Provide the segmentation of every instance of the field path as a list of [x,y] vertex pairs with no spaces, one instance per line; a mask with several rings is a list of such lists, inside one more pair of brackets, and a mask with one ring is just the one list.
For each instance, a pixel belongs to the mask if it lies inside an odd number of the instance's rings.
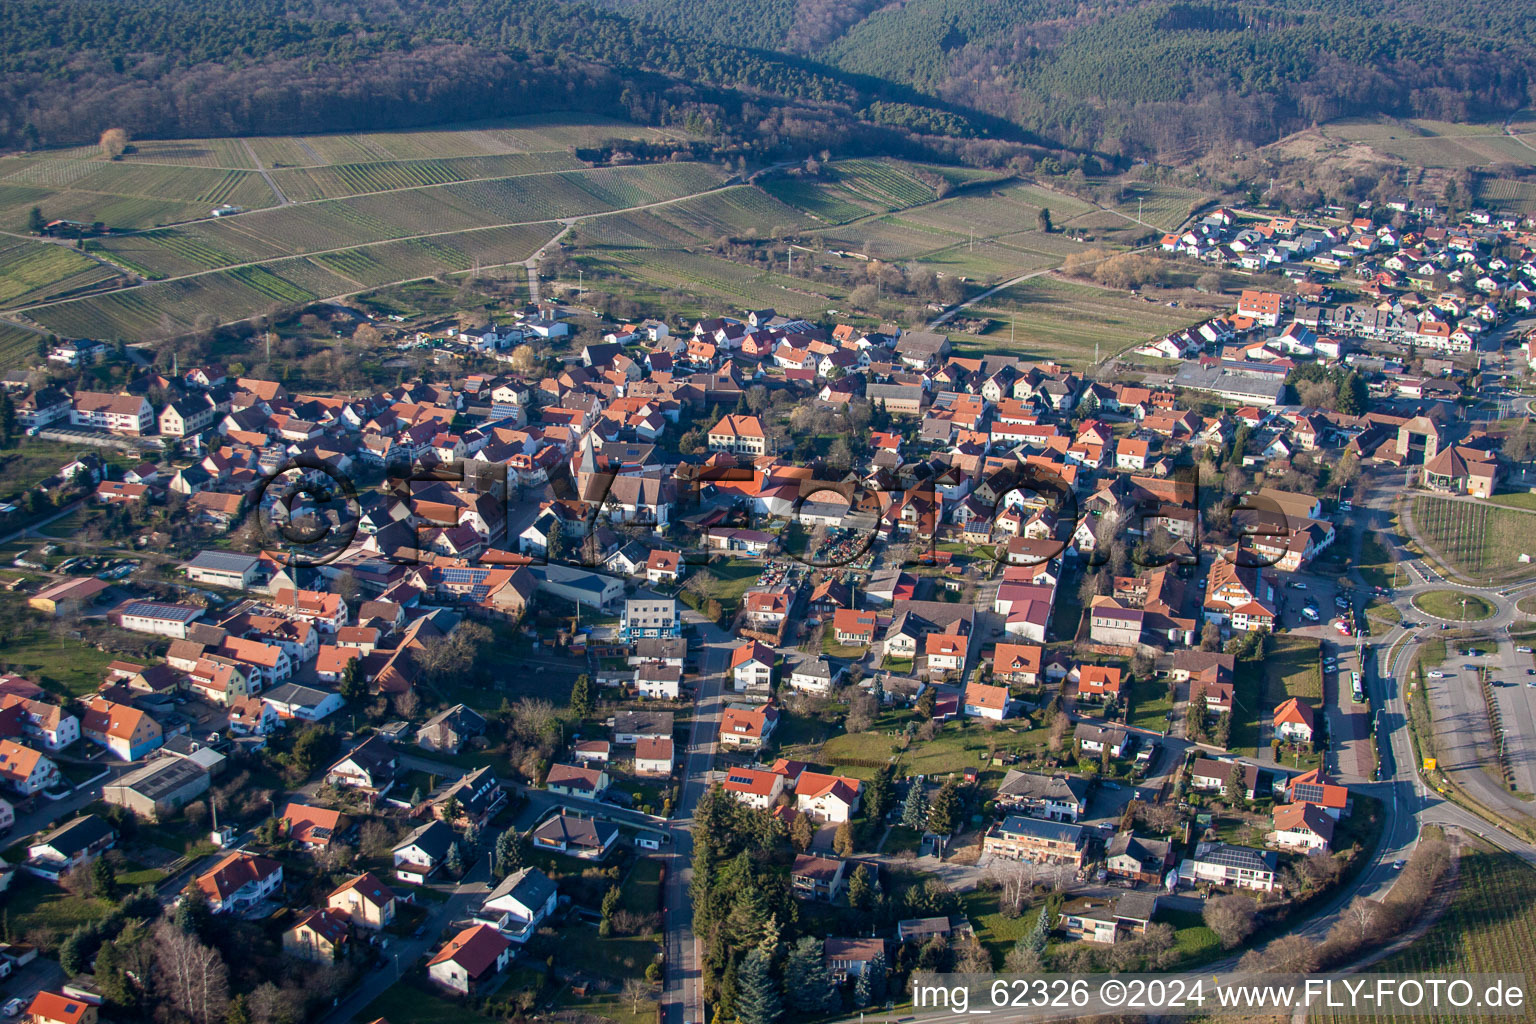
[[530,304],[536,304],[540,301],[538,270],[538,263],[550,246],[558,244],[573,228],[578,218],[564,218],[561,222],[564,226],[560,232],[547,241],[524,262],[527,272],[530,300]]
[[257,171],[264,179],[276,198],[279,206],[289,205],[291,201],[287,198],[260,159],[248,139],[242,139],[241,142]]

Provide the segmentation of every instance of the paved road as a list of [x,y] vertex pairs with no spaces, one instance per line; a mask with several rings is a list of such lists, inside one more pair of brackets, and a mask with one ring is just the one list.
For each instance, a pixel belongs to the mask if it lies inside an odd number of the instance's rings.
[[489,890],[490,871],[488,856],[480,856],[457,886],[434,888],[451,893],[446,901],[430,909],[421,938],[390,938],[391,946],[384,954],[388,959],[385,965],[370,972],[352,992],[342,999],[324,1019],[324,1024],[346,1024],[355,1018],[428,952],[440,944],[440,933],[454,921],[465,919]]
[[706,776],[712,766],[725,699],[725,676],[733,637],[692,611],[684,613],[702,638],[704,647],[699,656],[700,675],[695,697],[695,712],[683,763],[683,779],[680,802],[673,819],[672,841],[665,859],[667,878],[664,900],[664,944],[666,967],[661,1005],[661,1024],[703,1024],[703,1002],[699,982],[697,942],[691,927],[691,903],[688,887],[691,877],[692,842],[690,831],[693,813],[707,788]]

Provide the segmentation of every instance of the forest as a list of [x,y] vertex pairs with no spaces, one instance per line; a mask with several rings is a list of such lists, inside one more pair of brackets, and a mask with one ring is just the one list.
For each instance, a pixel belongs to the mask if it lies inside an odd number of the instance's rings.
[[839,156],[882,151],[999,164],[1024,153],[1093,156],[1122,166],[1137,158],[1177,158],[1237,143],[1261,145],[1294,130],[1343,116],[1381,114],[1455,120],[1498,118],[1532,103],[1536,34],[1520,6],[1492,0],[1386,0],[1367,9],[1339,0],[1273,0],[1240,4],[1182,0],[918,0],[895,6],[857,0],[473,0],[447,5],[416,1],[233,0],[214,9],[188,0],[17,0],[0,9],[0,146],[22,148],[89,143],[106,127],[124,126],[136,139],[400,128],[562,109],[624,113],[642,123],[679,125],[760,156],[802,155],[831,145]]

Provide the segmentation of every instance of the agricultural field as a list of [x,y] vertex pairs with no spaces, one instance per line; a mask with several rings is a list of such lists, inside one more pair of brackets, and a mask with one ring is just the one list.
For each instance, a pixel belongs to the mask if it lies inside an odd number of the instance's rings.
[[994,324],[984,335],[951,334],[951,342],[960,354],[1003,351],[1028,359],[1056,359],[1079,369],[1092,363],[1097,342],[1102,360],[1140,341],[1186,327],[1203,320],[1199,312],[1143,301],[1106,288],[1043,276],[1015,284],[966,312],[966,316],[990,318]]
[[1528,552],[1536,556],[1531,540],[1536,522],[1536,513],[1515,509],[1420,495],[1413,500],[1412,517],[1432,556],[1456,572],[1474,578],[1507,578],[1529,571],[1516,560],[1519,554]]
[[63,245],[20,239],[6,239],[0,242],[0,305],[11,306],[44,300],[100,285],[119,277],[116,272],[74,249]]
[[[1372,966],[1371,972],[1421,974],[1452,978],[1475,973],[1528,972],[1536,968],[1532,958],[1536,945],[1536,870],[1510,854],[1479,845],[1466,849],[1460,857],[1455,895],[1449,908],[1424,935],[1407,948]],[[1326,1016],[1319,1019],[1397,1024],[1427,1018],[1378,1014]],[[1438,1012],[1433,1019],[1450,1024],[1469,1024],[1478,1017]]]
[[1193,189],[1155,183],[1137,182],[1125,184],[1114,209],[1130,218],[1140,217],[1143,224],[1166,231],[1179,226],[1194,209],[1202,205],[1208,198],[1205,194]]
[[445,159],[343,164],[272,171],[273,177],[286,197],[294,203],[474,180],[582,169],[584,165],[569,153],[546,153],[459,157]]
[[43,335],[25,329],[8,323],[0,323],[0,372],[26,367],[37,362],[37,346]]
[[699,303],[696,312],[701,314],[724,303],[737,308],[771,308],[798,315],[822,314],[842,297],[842,291],[827,285],[760,269],[707,254],[667,250],[597,250],[579,255],[578,262],[600,273],[617,274],[639,284],[678,291],[695,296]]
[[794,177],[771,178],[763,184],[764,190],[778,200],[804,211],[815,221],[832,224],[844,223],[870,215],[908,208],[935,200],[938,194],[935,188],[894,162],[869,159],[858,159],[829,163],[818,178]]
[[[1536,212],[1536,183],[1500,178],[1484,178],[1477,183],[1476,197],[1479,201],[1497,209],[1505,209],[1524,214]],[[1527,140],[1536,144],[1536,137],[1531,137]],[[1536,161],[1536,153],[1532,153],[1532,159]]]
[[1529,164],[1536,160],[1536,134],[1508,135],[1500,123],[1458,123],[1421,119],[1399,120],[1380,119],[1339,122],[1328,125],[1326,131],[1329,137],[1364,143],[1376,150],[1415,166],[1437,168],[1477,167],[1501,163]]

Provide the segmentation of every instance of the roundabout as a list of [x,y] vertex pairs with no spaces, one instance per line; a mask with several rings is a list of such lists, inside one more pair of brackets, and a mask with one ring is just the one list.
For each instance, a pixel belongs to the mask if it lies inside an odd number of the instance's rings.
[[1411,599],[1415,610],[1436,619],[1447,622],[1473,622],[1485,620],[1494,616],[1496,609],[1493,604],[1476,594],[1453,589],[1435,589],[1417,593]]

